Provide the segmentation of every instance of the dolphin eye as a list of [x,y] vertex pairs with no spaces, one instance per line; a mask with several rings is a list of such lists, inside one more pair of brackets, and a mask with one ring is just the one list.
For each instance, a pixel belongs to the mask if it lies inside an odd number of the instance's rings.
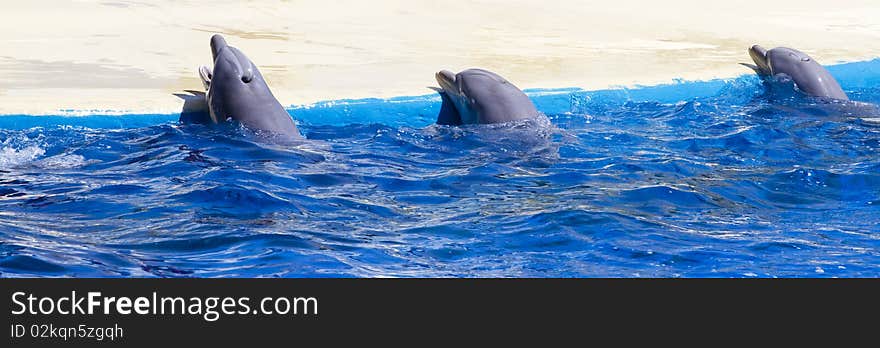
[[243,70],[241,74],[241,81],[245,83],[250,83],[253,79],[255,74],[253,65],[248,61],[244,62],[243,62],[242,66],[245,67]]
[[805,57],[800,60],[804,62],[809,62],[811,59],[809,57]]

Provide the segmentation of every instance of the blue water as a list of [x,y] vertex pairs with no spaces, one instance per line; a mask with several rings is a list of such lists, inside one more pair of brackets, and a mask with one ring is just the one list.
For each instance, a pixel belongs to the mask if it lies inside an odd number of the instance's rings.
[[[452,127],[431,125],[439,109],[439,96],[337,101],[289,108],[310,142],[292,145],[267,143],[238,128],[177,124],[178,115],[0,116],[0,276],[149,277],[350,277],[880,277],[880,121],[880,111],[870,105],[826,102],[801,96],[783,82],[766,86],[754,75],[734,79],[588,92],[575,89],[526,91],[548,118],[508,125]],[[880,60],[831,66],[831,70],[854,101],[880,104]]]

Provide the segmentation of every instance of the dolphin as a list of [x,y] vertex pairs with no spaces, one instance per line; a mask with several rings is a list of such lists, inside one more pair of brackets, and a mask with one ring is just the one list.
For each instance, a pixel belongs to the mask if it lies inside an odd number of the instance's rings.
[[756,65],[743,64],[755,70],[760,76],[775,76],[781,74],[789,76],[793,81],[799,90],[808,95],[841,100],[850,100],[833,76],[822,66],[808,55],[795,49],[780,47],[767,50],[757,44],[749,48],[749,53]]
[[291,117],[272,93],[255,64],[236,48],[228,45],[225,39],[220,34],[214,34],[210,41],[211,50],[214,62],[213,70],[205,66],[200,66],[198,73],[207,92],[206,97],[211,120],[215,123],[221,123],[230,120],[235,120],[251,130],[268,132],[272,134],[298,139],[302,137]]
[[540,115],[531,100],[518,88],[502,77],[492,72],[481,69],[469,69],[456,74],[447,70],[439,71],[435,76],[442,89],[440,92],[443,99],[443,103],[437,123],[447,125],[500,123],[529,118]]

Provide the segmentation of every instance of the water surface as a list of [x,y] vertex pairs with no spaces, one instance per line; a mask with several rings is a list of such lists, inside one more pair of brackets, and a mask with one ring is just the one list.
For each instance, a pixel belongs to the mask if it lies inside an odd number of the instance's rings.
[[[0,276],[143,277],[749,277],[875,277],[880,275],[880,142],[879,111],[869,105],[829,102],[803,97],[784,84],[768,88],[752,75],[733,80],[679,83],[663,86],[588,92],[577,90],[535,90],[528,93],[548,118],[507,125],[452,127],[430,125],[439,110],[438,96],[328,102],[290,108],[310,143],[270,144],[236,128],[177,124],[177,115],[0,116]],[[854,101],[880,104],[880,60],[835,66],[831,70]]]

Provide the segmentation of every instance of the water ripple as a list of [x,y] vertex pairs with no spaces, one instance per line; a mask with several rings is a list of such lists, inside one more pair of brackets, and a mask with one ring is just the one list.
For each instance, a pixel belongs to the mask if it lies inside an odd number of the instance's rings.
[[[397,122],[334,125],[306,122],[300,126],[311,142],[284,145],[261,142],[233,127],[210,127],[169,124],[118,130],[64,125],[0,131],[0,276],[197,277],[363,277],[502,276],[549,277],[590,276],[674,277],[877,276],[880,272],[880,155],[880,129],[861,119],[880,118],[880,112],[859,104],[829,103],[791,94],[765,94],[752,82],[733,81],[720,94],[669,101],[619,99],[612,92],[589,95],[575,92],[561,99],[569,108],[540,119],[509,125],[451,127],[403,125]],[[880,102],[880,88],[850,89],[853,99]]]

